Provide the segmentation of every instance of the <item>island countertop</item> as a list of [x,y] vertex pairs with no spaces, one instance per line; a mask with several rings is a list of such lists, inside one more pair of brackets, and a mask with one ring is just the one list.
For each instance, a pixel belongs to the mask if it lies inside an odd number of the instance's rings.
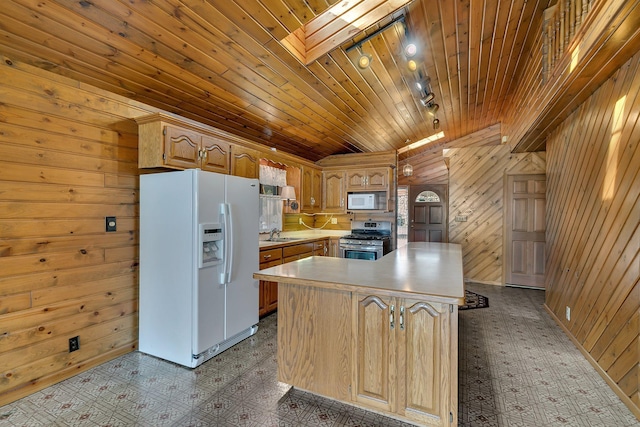
[[336,289],[363,288],[379,291],[386,291],[408,295],[428,295],[444,302],[454,304],[464,304],[464,289],[461,246],[457,244],[441,243],[410,243],[375,261],[316,256],[268,268],[254,273],[254,278],[261,280],[297,284]]

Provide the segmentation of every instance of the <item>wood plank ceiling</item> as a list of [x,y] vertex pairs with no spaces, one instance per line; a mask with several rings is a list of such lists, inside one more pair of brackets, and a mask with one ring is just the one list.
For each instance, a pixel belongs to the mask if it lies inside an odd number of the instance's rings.
[[[0,51],[7,60],[19,60],[231,132],[249,139],[315,161],[332,154],[394,150],[443,130],[445,136],[441,143],[451,141],[500,122],[510,106],[509,98],[525,61],[528,45],[540,29],[543,9],[548,6],[549,0],[416,0],[307,66],[290,53],[280,41],[337,2],[328,0],[3,0],[0,10]],[[420,48],[418,71],[429,76],[441,129],[434,130],[431,117],[420,102],[421,93],[413,87],[419,73],[408,71],[402,47],[407,35],[415,37]],[[356,66],[360,49],[346,49],[404,13],[408,34],[399,22],[363,43],[360,50],[372,55],[372,65],[363,71]]]

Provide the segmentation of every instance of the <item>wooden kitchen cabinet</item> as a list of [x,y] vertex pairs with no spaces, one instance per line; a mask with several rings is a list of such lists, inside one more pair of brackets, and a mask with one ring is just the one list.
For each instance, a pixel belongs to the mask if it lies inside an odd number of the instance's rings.
[[340,238],[338,237],[330,237],[328,243],[328,256],[333,257],[339,257],[341,256],[340,252],[339,243]]
[[417,425],[447,427],[457,425],[458,397],[458,307],[464,300],[464,288],[461,245],[451,244],[411,243],[375,262],[317,257],[294,266],[283,265],[278,268],[254,273],[255,278],[279,282],[278,348],[278,380],[319,395],[408,421]]
[[354,312],[356,325],[354,344],[355,351],[353,400],[368,407],[397,414],[424,425],[447,425],[449,420],[449,407],[450,385],[441,380],[451,372],[450,317],[449,305],[428,301],[374,295],[356,294]]
[[372,191],[385,191],[388,189],[390,168],[371,168],[373,169],[355,170],[350,170],[346,171],[346,191],[361,191],[365,190]]
[[228,174],[230,165],[230,143],[221,138],[209,135],[174,118],[160,114],[156,114],[138,119],[139,129],[139,168],[146,168],[165,167],[175,169],[182,169],[199,168],[203,170]]
[[313,256],[327,256],[328,254],[328,239],[327,239],[319,241],[313,242]]
[[259,178],[259,155],[258,151],[246,148],[238,145],[234,145],[231,150],[231,174],[237,176],[249,178]]
[[338,213],[344,213],[346,210],[345,175],[345,171],[340,170],[338,171],[323,171],[322,175],[323,189],[323,212]]
[[[261,280],[259,284],[259,316],[261,317],[274,311],[277,309],[278,289],[278,282],[266,281]],[[279,248],[267,248],[261,249],[259,257],[260,261],[260,269],[263,269],[279,265],[283,263],[283,251],[281,247]]]
[[301,212],[308,212],[306,213],[319,212],[322,208],[322,187],[323,183],[321,170],[313,167],[303,166],[302,169],[302,188],[300,200],[300,208]]
[[[311,256],[325,256],[328,251],[328,239],[324,239],[318,241],[288,244],[277,248],[271,248],[267,247],[260,250],[260,270]],[[278,283],[271,281],[260,281],[259,288],[259,317],[263,316],[277,310],[278,304]]]

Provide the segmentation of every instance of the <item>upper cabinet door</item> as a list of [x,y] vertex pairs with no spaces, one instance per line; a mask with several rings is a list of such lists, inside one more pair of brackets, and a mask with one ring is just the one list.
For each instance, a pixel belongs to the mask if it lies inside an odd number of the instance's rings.
[[347,190],[362,190],[366,189],[366,182],[367,178],[366,174],[364,170],[360,171],[347,171]]
[[318,169],[306,166],[302,166],[302,191],[300,207],[302,212],[315,212],[320,211],[322,204],[322,171]]
[[182,168],[194,168],[199,166],[200,156],[200,142],[201,136],[199,133],[175,126],[169,125],[164,126],[164,156],[166,165]]
[[353,170],[347,171],[347,191],[358,191],[362,190],[379,191],[386,191],[388,187],[389,168],[377,168],[375,169]]
[[346,208],[345,199],[345,171],[329,171],[327,172],[323,172],[323,212],[333,212],[338,213],[345,212]]
[[201,166],[202,170],[221,173],[224,174],[229,174],[230,166],[230,144],[225,141],[208,136],[202,136],[202,147],[201,151],[202,155]]
[[235,145],[232,147],[231,160],[231,174],[237,176],[249,178],[258,178],[259,174],[259,157],[257,151]]
[[367,188],[373,190],[385,190],[388,188],[388,184],[389,168],[381,168],[379,169],[371,169],[367,170]]

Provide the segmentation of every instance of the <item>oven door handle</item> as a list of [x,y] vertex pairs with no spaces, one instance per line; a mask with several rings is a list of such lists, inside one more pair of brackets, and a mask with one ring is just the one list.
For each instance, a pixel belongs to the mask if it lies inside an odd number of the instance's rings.
[[363,245],[341,244],[339,245],[340,249],[353,250],[374,251],[382,250],[382,246]]

